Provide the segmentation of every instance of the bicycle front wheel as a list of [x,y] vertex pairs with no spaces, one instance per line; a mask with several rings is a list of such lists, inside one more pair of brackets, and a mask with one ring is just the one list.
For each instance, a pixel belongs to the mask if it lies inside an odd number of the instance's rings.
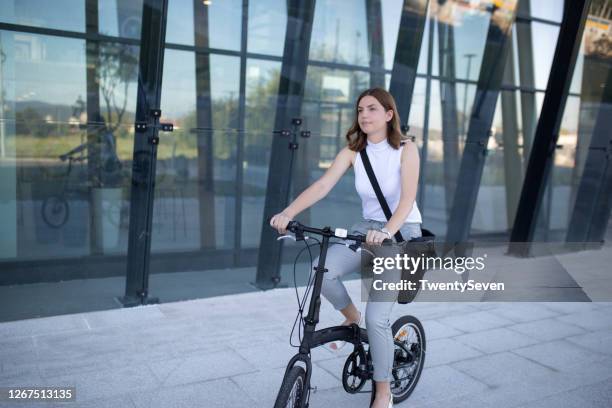
[[294,366],[289,371],[283,380],[282,384],[275,403],[274,408],[297,408],[303,406],[303,402],[306,397],[305,386],[306,372],[301,366]]

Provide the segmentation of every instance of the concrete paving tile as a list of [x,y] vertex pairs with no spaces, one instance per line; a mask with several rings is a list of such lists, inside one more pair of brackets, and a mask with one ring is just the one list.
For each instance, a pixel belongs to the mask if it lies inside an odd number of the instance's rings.
[[560,314],[539,303],[528,303],[508,303],[491,311],[500,316],[516,322],[526,322],[558,316]]
[[541,305],[555,312],[563,314],[568,314],[588,312],[597,309],[597,304],[592,302],[546,302]]
[[[286,367],[290,359],[299,351],[297,347],[292,347],[287,340],[283,341],[276,340],[266,343],[242,346],[240,347],[232,347],[233,350],[258,369]],[[336,357],[335,355],[323,347],[318,347],[311,350],[311,358],[315,361],[323,360]],[[348,344],[345,348],[350,352],[351,348]]]
[[91,372],[86,375],[73,374],[61,377],[56,377],[44,380],[44,386],[72,386],[76,387],[76,392],[77,406],[84,402],[95,400],[107,399],[123,395],[129,392],[145,391],[149,392],[159,387],[159,382],[146,365],[144,366],[126,367],[119,369],[115,369],[103,370]]
[[319,361],[315,363],[318,367],[325,370],[337,380],[337,384],[341,384],[342,372],[344,365],[346,361],[346,357],[337,357],[339,358],[334,358],[326,360]]
[[203,381],[237,375],[242,373],[255,371],[257,368],[247,362],[235,352],[225,351],[199,355],[195,355],[161,361],[157,361],[148,363],[152,371],[164,386],[178,385]]
[[[364,393],[350,394],[346,393],[342,387],[320,391],[311,395],[310,402],[310,406],[314,408],[323,407],[345,408],[368,407],[370,402],[370,393]],[[363,390],[370,390],[369,386],[367,383]]]
[[425,332],[426,340],[434,340],[444,338],[452,337],[464,333],[464,332],[457,329],[453,327],[443,324],[436,320],[426,320],[422,322]]
[[481,311],[479,312],[469,313],[461,315],[453,315],[445,318],[439,319],[439,322],[465,332],[476,332],[510,325],[514,323],[513,321],[499,316],[490,311]]
[[607,379],[598,383],[592,384],[568,391],[560,393],[538,400],[520,406],[520,408],[581,408],[585,407],[598,408],[609,408],[612,404],[612,379]]
[[523,323],[521,323],[508,327],[508,329],[518,332],[542,341],[550,341],[584,333],[585,333],[585,329],[579,327],[572,324],[565,323],[555,319],[548,318],[546,319]]
[[454,337],[454,340],[458,341],[475,349],[485,353],[495,353],[505,351],[538,343],[540,341],[530,337],[505,328],[498,328],[485,331],[466,334]]
[[[239,385],[241,389],[262,406],[273,406],[282,382],[285,371],[285,368],[277,368],[273,369],[268,369],[247,374],[231,377],[232,380]],[[311,381],[311,386],[317,388],[317,392],[328,389],[335,389],[342,385],[339,380],[314,363]]]
[[486,392],[488,388],[486,384],[469,376],[462,372],[450,366],[439,366],[429,368],[425,367],[422,373],[421,377],[412,394],[407,401],[410,406],[450,398],[457,396],[463,396],[477,393]]
[[516,355],[508,352],[502,353],[492,354],[472,359],[451,364],[451,366],[492,387],[500,386],[501,384],[522,381],[549,375],[554,371]]
[[597,310],[569,314],[557,318],[558,320],[569,324],[573,324],[588,330],[594,331],[599,330],[612,329],[612,314]]
[[136,307],[102,311],[84,314],[84,318],[88,326],[92,329],[117,326],[127,326],[131,327],[146,326],[160,321],[164,322],[167,318],[159,309],[158,305],[146,305]]
[[29,386],[41,384],[42,380],[39,373],[38,366],[34,363],[24,363],[2,362],[0,365],[0,386]]
[[88,330],[89,328],[82,314],[76,314],[74,315],[64,315],[41,318],[26,319],[17,321],[5,322],[0,323],[0,339],[4,339],[61,332],[68,331]]
[[567,337],[566,340],[588,349],[603,354],[612,355],[612,330],[605,330],[607,331],[593,332],[575,336]]
[[259,405],[254,401],[235,383],[228,378],[216,380],[184,385],[168,388],[161,388],[147,392],[132,393],[131,398],[136,408],[185,408],[204,407],[208,408],[255,407]]
[[[110,398],[105,398],[88,401],[78,402],[78,408],[136,408],[132,400],[128,394],[123,395]],[[69,402],[61,403],[52,406],[55,408],[69,407],[71,406]]]
[[565,340],[557,340],[550,342],[537,344],[512,351],[517,354],[549,367],[559,370],[567,370],[576,365],[587,365],[591,362],[595,362],[601,358],[602,354],[593,352],[578,346],[574,343],[569,342]]
[[483,354],[479,351],[454,339],[440,339],[427,342],[427,352],[425,360],[425,367],[429,367],[448,364],[454,362],[479,356]]
[[27,335],[26,337],[12,338],[4,339],[0,340],[0,363],[35,363],[37,359],[36,347],[32,337]]

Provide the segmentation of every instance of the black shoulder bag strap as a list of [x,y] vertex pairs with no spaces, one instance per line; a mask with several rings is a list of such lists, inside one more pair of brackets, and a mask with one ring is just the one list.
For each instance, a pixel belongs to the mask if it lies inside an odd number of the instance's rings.
[[[379,185],[370,162],[365,148],[360,151],[361,159],[369,179],[374,190],[378,200],[385,215],[388,221],[392,217],[392,213],[385,198]],[[396,241],[399,243],[404,241],[403,237],[399,230],[395,234]]]

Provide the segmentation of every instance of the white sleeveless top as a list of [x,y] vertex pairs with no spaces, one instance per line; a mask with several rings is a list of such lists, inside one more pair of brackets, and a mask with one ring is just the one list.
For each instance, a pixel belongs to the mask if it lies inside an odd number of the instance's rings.
[[[393,214],[399,205],[401,193],[401,179],[400,175],[401,163],[401,156],[404,145],[398,149],[394,149],[385,138],[384,140],[378,143],[367,142],[366,151],[377,180],[388,204]],[[362,214],[364,219],[368,219],[385,222],[387,221],[364,167],[360,154],[357,153],[354,166],[355,176],[355,187],[362,201]],[[415,199],[412,209],[404,222],[422,223],[421,215]]]

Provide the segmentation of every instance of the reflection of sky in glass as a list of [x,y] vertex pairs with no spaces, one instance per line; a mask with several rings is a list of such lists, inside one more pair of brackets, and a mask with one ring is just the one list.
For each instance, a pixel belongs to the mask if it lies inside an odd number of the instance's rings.
[[31,101],[39,101],[54,104],[72,105],[79,95],[85,100],[86,96],[85,41],[78,39],[70,39],[48,36],[7,32],[1,32],[3,48],[6,57],[3,82],[14,83],[14,99],[19,102]]
[[[5,68],[5,82],[12,80],[15,87],[15,97],[66,105],[72,104],[80,94],[85,99],[85,64],[84,41],[29,34],[3,33],[7,64],[15,64],[14,69]],[[369,63],[365,9],[365,5],[347,7],[348,2],[324,0],[317,3],[312,41],[311,58],[315,58],[317,49],[329,56],[364,65]],[[82,31],[84,22],[82,1],[60,0],[52,8],[40,6],[40,1],[26,0],[22,2],[1,2],[2,19],[6,21],[35,24],[57,28]],[[249,51],[280,55],[284,46],[278,39],[284,37],[285,21],[283,21],[285,2],[278,0],[267,0],[250,4],[250,23]],[[467,62],[466,54],[476,54],[471,63],[469,78],[477,81],[490,18],[488,13],[477,12],[472,14],[465,12],[455,26],[456,76],[466,78]],[[188,112],[193,99],[185,93],[195,86],[193,54],[168,51],[166,59],[178,58],[174,65],[169,65],[164,77],[164,98],[171,111],[178,116]],[[211,47],[239,50],[241,7],[240,0],[229,2],[213,2],[210,7],[211,35]],[[537,89],[545,88],[554,51],[558,27],[533,22],[534,69]],[[186,0],[174,0],[169,4],[168,42],[193,44],[193,2]],[[391,69],[394,54],[402,0],[382,1],[383,35],[386,67]],[[221,56],[212,56],[213,90],[217,96],[236,92],[238,79],[238,63]],[[100,28],[107,34],[118,34],[117,0],[100,0]],[[561,14],[562,0],[532,1],[532,14],[552,19]],[[247,68],[247,83],[265,81],[266,66],[280,67],[277,62],[259,62]],[[426,72],[428,33],[426,25],[418,72]],[[583,57],[579,56],[572,91],[578,91]],[[435,76],[438,70],[437,33],[434,29],[433,72]],[[463,85],[457,87],[458,104],[462,101]],[[431,123],[432,129],[439,121],[433,111]],[[8,77],[7,72],[18,72],[18,79]],[[15,45],[7,47],[7,34]],[[185,90],[174,92],[172,85]],[[418,96],[415,92],[414,104],[418,103]],[[46,72],[44,79],[39,72]],[[189,61],[182,61],[188,55]],[[35,14],[44,9],[45,13]]]
[[166,42],[169,43],[192,45],[194,44],[194,25],[193,0],[174,0],[169,2],[168,7],[168,14],[166,36]]
[[40,27],[82,32],[85,30],[85,0],[80,0],[0,0],[0,21],[9,23]]
[[[212,1],[210,6],[205,6],[202,1],[198,3],[198,7],[208,7],[209,34],[209,46],[213,48],[236,50],[240,49],[242,9],[242,4],[241,0],[226,0],[222,1]],[[168,5],[167,42],[190,45],[194,45],[194,25],[193,0],[171,0]]]
[[393,61],[396,49],[396,44],[398,35],[398,31],[401,18],[401,11],[403,3],[403,0],[387,0],[381,2],[382,10],[382,21],[384,45],[385,68],[391,70],[393,65]]
[[163,75],[161,99],[161,109],[164,117],[175,120],[187,113],[195,110],[196,96],[195,73],[195,54],[192,52],[167,49],[165,53]]
[[531,15],[534,17],[560,22],[562,18],[564,5],[564,0],[530,0]]
[[132,0],[128,2],[122,2],[119,0],[99,0],[99,17],[98,15],[99,25],[99,31],[103,34],[113,36],[119,36],[128,38],[139,39],[141,35],[142,8],[143,0]]
[[248,43],[248,51],[254,53],[259,53],[278,56],[282,56],[284,48],[284,42],[287,20],[286,0],[259,0],[249,2]]
[[[162,86],[162,111],[165,118],[176,119],[195,111],[196,99],[195,54],[189,51],[166,50],[166,57],[164,63],[164,76]],[[210,59],[211,67],[211,96],[213,101],[223,99],[238,99],[239,85],[239,65],[240,61],[238,57],[218,55],[211,55]]]
[[357,65],[369,65],[369,55],[365,6],[365,2],[355,2],[351,0],[323,0],[316,3],[311,42],[310,58],[325,61],[340,62]]

